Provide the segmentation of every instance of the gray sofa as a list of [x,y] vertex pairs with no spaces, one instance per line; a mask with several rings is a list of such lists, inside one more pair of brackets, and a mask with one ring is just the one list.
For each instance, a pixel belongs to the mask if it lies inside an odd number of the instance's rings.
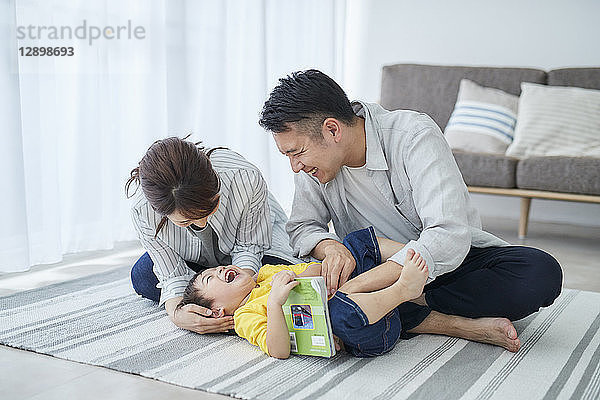
[[[515,95],[520,95],[520,82],[528,82],[558,86],[573,86],[600,90],[600,68],[573,68],[552,70],[548,72],[536,69],[421,65],[413,64],[398,64],[383,67],[381,105],[389,110],[408,109],[426,113],[444,130],[455,105],[460,81],[465,78],[487,87],[497,88]],[[571,157],[534,157],[521,160],[507,156],[454,151],[455,158],[470,192],[521,197],[521,215],[519,225],[519,237],[526,236],[531,199],[535,198],[600,203],[600,159]]]

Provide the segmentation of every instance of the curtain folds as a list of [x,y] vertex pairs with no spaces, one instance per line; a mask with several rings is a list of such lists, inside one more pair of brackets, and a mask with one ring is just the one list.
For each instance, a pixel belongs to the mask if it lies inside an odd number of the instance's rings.
[[[295,70],[317,67],[341,82],[344,44],[345,4],[344,0],[278,1],[257,0],[167,1],[135,1],[11,0],[0,4],[0,52],[0,119],[2,138],[0,165],[4,185],[0,205],[5,216],[0,232],[0,272],[26,271],[31,265],[58,262],[65,253],[111,248],[115,242],[135,239],[123,186],[131,170],[154,140],[173,135],[182,137],[188,134],[210,146],[226,146],[239,152],[262,169],[272,191],[285,207],[290,207],[293,190],[292,174],[285,158],[279,154],[271,137],[257,125],[260,109],[268,93],[279,77]],[[76,54],[71,57],[23,57],[17,49],[22,46],[48,46],[48,40],[17,39],[16,29],[20,26],[81,26],[84,20],[87,26],[142,26],[145,32],[144,39],[98,39],[89,44],[88,40],[74,39],[53,40],[52,46],[73,46]]]

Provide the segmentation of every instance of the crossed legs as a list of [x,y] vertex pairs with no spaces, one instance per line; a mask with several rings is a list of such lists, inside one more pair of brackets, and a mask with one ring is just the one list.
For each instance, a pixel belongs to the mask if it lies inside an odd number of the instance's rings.
[[[367,316],[369,324],[374,324],[401,304],[411,300],[421,295],[428,275],[428,270],[425,262],[420,255],[411,250],[409,250],[401,273],[396,281],[387,286],[371,291],[353,291],[351,281],[349,281],[350,285],[343,285],[339,290],[343,293],[347,294],[349,298],[357,304]],[[367,275],[366,279],[371,278],[375,282],[370,286],[375,288],[374,284],[381,284],[383,276],[386,272],[386,268],[381,265],[365,272],[359,276]],[[399,274],[393,274],[394,277]],[[401,268],[396,267],[397,270]]]
[[[369,323],[373,324],[399,305],[407,301],[426,306],[425,298],[422,294],[423,286],[427,277],[427,268],[419,255],[409,250],[404,267],[392,261],[387,261],[355,277],[344,284],[339,290],[344,293],[360,307],[369,319]],[[489,344],[500,346],[512,352],[518,351],[520,344],[516,330],[508,318],[483,317],[479,318],[469,318],[452,315],[448,315],[432,310],[422,322],[406,332],[417,334],[422,333],[446,335]],[[382,238],[377,238],[382,260],[386,259],[403,248],[403,244]]]

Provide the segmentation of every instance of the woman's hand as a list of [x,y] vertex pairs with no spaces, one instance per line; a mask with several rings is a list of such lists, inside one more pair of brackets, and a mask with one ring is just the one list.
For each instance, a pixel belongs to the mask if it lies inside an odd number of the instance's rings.
[[226,316],[217,318],[211,317],[212,313],[210,309],[193,304],[189,304],[177,309],[177,305],[181,299],[181,296],[165,301],[165,307],[171,319],[175,325],[183,329],[189,330],[200,334],[211,333],[222,333],[234,328],[234,321],[232,316]]
[[286,301],[288,297],[291,290],[299,284],[295,279],[297,275],[292,271],[287,270],[283,270],[274,275],[271,282],[272,289],[271,290],[267,301],[273,305],[277,305],[282,306]]

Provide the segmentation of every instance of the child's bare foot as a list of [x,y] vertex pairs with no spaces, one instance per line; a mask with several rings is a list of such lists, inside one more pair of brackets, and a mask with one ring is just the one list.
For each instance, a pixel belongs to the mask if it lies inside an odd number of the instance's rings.
[[394,285],[401,287],[404,295],[407,299],[413,299],[417,298],[421,295],[428,276],[428,268],[424,259],[412,249],[408,249],[406,257],[400,277]]

